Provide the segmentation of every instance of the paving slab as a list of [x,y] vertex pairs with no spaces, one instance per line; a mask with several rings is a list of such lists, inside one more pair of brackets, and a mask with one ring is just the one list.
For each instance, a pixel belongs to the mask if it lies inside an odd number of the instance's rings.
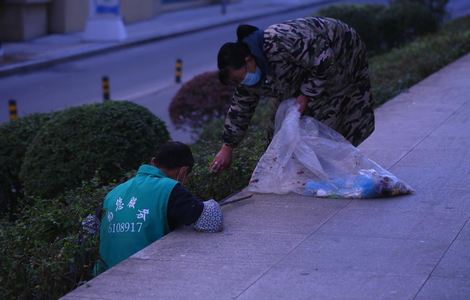
[[[338,212],[338,209],[322,208],[312,204],[309,206],[298,207],[294,205],[278,206],[268,204],[264,205],[251,205],[241,202],[229,206],[224,208],[224,212],[227,216],[224,221],[227,228],[234,228],[234,230],[241,230],[253,232],[287,233],[310,234],[317,230],[325,222]],[[253,217],[247,218],[248,215]]]
[[470,291],[470,283],[468,279],[454,278],[445,278],[434,276],[433,275],[426,283],[415,299],[420,300],[465,300],[469,299]]
[[451,168],[445,165],[439,165],[437,164],[433,167],[420,167],[418,166],[410,167],[403,165],[395,166],[391,168],[392,173],[398,177],[401,178],[417,190],[438,191],[444,188],[464,189],[468,190],[470,186],[469,177],[470,179],[470,172],[469,167],[466,161],[461,161],[462,164],[458,167]]
[[470,150],[462,147],[456,148],[428,148],[420,144],[400,160],[398,166],[414,167],[419,168],[435,168],[437,172],[443,169],[447,169],[468,168],[468,162],[470,162]]
[[410,167],[403,165],[398,165],[391,168],[390,170],[394,175],[403,180],[410,185],[414,189],[418,191],[423,190],[431,191],[435,191],[446,186],[443,184],[448,181],[449,176],[455,175],[455,170],[449,169],[439,169],[437,165],[434,167]]
[[379,146],[375,148],[370,147],[366,148],[361,148],[361,152],[367,157],[374,159],[372,160],[381,166],[386,169],[389,169],[395,165],[411,151],[407,148],[393,148],[393,149],[382,147],[384,146]]
[[437,266],[435,270],[432,275],[435,276],[451,278],[464,278],[468,279],[468,283],[470,286],[470,240],[465,240],[457,239],[450,247],[442,259]]
[[[469,153],[463,141],[470,140],[470,124],[468,115],[470,102],[470,53],[389,102],[377,110],[377,130],[361,147],[373,159],[384,163],[393,173],[413,186],[416,191],[413,195],[386,199],[348,200],[317,199],[296,195],[258,195],[223,207],[225,218],[225,232],[217,234],[203,234],[194,232],[187,228],[176,230],[120,264],[67,295],[63,299],[128,299],[132,298],[155,299],[409,299],[468,299],[470,287],[470,242]],[[245,190],[233,196],[232,200],[249,193]],[[446,136],[450,144],[445,147]]]
[[457,238],[457,239],[464,240],[470,240],[470,217],[469,219]]
[[294,207],[298,208],[315,209],[320,209],[322,208],[335,210],[339,210],[349,205],[352,200],[344,199],[326,199],[318,198],[313,201],[311,197],[291,193],[284,195],[283,194],[281,198],[277,195],[271,194],[255,194],[245,190],[239,194],[233,196],[227,200],[229,201],[248,195],[256,195],[256,197],[239,203],[239,205],[244,205],[248,204],[255,206],[261,206],[265,207],[266,205],[271,206],[286,208],[290,208]]
[[[307,235],[303,234],[252,232],[237,231],[231,230],[234,226],[228,226],[224,233],[208,234],[199,233],[199,237],[195,238],[192,229],[181,231],[174,235],[163,243],[159,243],[154,246],[144,249],[133,256],[134,258],[162,260],[183,261],[191,263],[196,260],[200,262],[218,262],[222,264],[233,264],[254,263],[268,266],[275,263],[291,251],[304,240],[306,239]],[[211,254],[207,253],[207,245],[211,244]]]
[[448,243],[443,241],[390,238],[360,237],[349,235],[332,235],[319,233],[312,236],[300,245],[276,266],[283,267],[295,266],[302,267],[310,267],[318,272],[365,272],[388,275],[428,275],[433,269],[447,249]]
[[197,260],[191,262],[157,261],[130,258],[111,269],[87,284],[83,285],[76,290],[77,295],[89,299],[217,299],[229,299],[237,296],[243,291],[245,287],[258,279],[266,270],[266,266],[252,263],[236,264],[222,264],[218,262],[201,262]]
[[413,210],[420,211],[424,213],[431,211],[447,211],[460,212],[464,217],[470,213],[470,189],[457,189],[445,187],[435,190],[420,187],[416,189],[415,194],[410,196],[404,197],[387,198],[378,200],[376,199],[364,199],[360,201],[354,201],[348,208],[376,209],[395,210],[397,211],[402,210]]
[[381,209],[373,207],[362,209],[344,209],[337,214],[319,229],[317,233],[324,234],[344,236],[367,237],[387,238],[396,239],[408,239],[422,241],[437,241],[451,243],[459,233],[462,228],[469,217],[468,213],[464,213],[457,211],[423,211],[409,210]]
[[316,299],[368,299],[372,300],[381,299],[412,299],[413,297],[425,280],[424,276],[403,276],[356,272],[343,271],[335,272],[319,272],[314,269],[307,267],[292,266],[280,267],[277,266],[268,273],[242,294],[236,299],[303,299],[307,300]]

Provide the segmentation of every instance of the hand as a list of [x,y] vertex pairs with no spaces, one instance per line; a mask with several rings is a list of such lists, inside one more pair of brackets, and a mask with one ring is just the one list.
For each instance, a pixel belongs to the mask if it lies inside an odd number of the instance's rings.
[[232,149],[229,145],[223,144],[220,150],[215,157],[209,168],[210,172],[215,173],[217,173],[229,167],[232,159]]
[[296,101],[299,105],[299,111],[302,115],[303,114],[305,110],[307,105],[308,99],[306,96],[301,94],[296,99]]

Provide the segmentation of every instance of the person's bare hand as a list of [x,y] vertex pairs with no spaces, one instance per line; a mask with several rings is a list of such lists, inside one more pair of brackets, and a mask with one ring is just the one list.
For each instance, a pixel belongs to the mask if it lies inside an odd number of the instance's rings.
[[216,155],[209,168],[209,171],[213,173],[218,173],[226,169],[230,166],[232,158],[232,149],[229,145],[223,144],[220,150]]

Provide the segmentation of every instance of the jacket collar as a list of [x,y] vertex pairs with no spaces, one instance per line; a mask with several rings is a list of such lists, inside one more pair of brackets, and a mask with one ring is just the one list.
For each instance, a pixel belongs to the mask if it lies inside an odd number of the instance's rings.
[[144,175],[156,177],[161,178],[168,178],[160,169],[152,165],[148,164],[145,164],[140,166],[137,172],[137,175]]
[[244,43],[247,44],[252,54],[255,58],[257,66],[261,69],[264,78],[269,72],[269,68],[267,60],[263,50],[264,36],[264,31],[258,30],[245,37],[243,40]]

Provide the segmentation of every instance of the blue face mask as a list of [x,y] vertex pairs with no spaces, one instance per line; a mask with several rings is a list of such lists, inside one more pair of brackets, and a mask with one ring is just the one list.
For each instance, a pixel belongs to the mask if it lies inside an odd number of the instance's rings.
[[248,72],[247,72],[245,77],[241,84],[248,86],[252,86],[257,84],[260,81],[262,73],[261,72],[260,68],[256,67],[256,71],[254,73]]

